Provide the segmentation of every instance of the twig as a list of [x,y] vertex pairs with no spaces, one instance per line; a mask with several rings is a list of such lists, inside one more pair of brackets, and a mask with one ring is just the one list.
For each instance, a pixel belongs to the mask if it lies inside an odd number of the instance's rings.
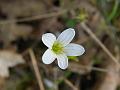
[[91,69],[95,71],[104,72],[108,73],[110,72],[112,72],[106,69],[94,67],[90,67]]
[[73,90],[78,90],[78,88],[73,85],[68,79],[63,80],[65,81],[65,83],[69,85],[72,89]]
[[[24,19],[14,20],[15,19],[11,20],[6,20],[0,21],[0,24],[10,24],[11,22],[15,22],[13,23],[18,22],[22,22],[29,21],[42,19],[47,18],[58,16],[66,13],[71,10],[71,9],[60,9],[56,12],[53,12],[40,15],[30,17],[22,18]],[[75,9],[79,7],[79,5],[76,5],[76,6],[72,8],[73,9]]]
[[67,12],[69,10],[61,10],[57,12],[53,12],[48,14],[39,15],[25,18],[18,20],[5,20],[7,21],[3,20],[5,21],[0,21],[0,24],[8,24],[12,22],[20,22],[29,21],[41,19],[48,18],[61,15]]
[[111,59],[112,60],[120,67],[120,65],[118,61],[112,54],[105,46],[96,36],[91,30],[85,23],[84,21],[82,24],[81,22],[81,25],[84,29],[91,37],[95,42],[99,44],[99,45],[103,50]]
[[40,73],[36,60],[34,53],[32,49],[29,49],[29,52],[33,66],[35,72],[36,78],[37,78],[40,90],[45,90],[44,87]]
[[78,71],[78,70],[85,69],[86,70],[90,70],[102,72],[107,73],[111,72],[115,72],[116,71],[111,71],[107,69],[96,67],[83,65],[79,64],[69,63],[69,67],[67,67],[71,70],[73,67],[77,69],[73,71],[79,72]]
[[92,67],[89,66],[79,65],[83,68],[90,69],[96,71],[108,73],[112,71],[110,71],[109,70],[102,68],[94,67],[90,66]]

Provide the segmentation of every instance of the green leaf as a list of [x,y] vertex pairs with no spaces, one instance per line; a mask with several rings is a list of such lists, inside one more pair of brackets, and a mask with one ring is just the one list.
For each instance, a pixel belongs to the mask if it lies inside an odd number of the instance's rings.
[[77,59],[77,57],[75,56],[68,56],[68,59],[71,60],[76,61]]
[[114,5],[111,12],[108,17],[108,20],[109,22],[113,20],[117,14],[118,12],[117,13],[118,9],[118,8],[120,4],[118,0],[115,0]]
[[77,25],[77,20],[73,19],[69,19],[66,21],[66,25],[69,27],[75,27],[76,23]]

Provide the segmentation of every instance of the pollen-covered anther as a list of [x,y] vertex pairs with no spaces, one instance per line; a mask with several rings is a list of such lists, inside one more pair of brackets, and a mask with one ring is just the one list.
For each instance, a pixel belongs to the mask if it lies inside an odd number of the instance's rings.
[[56,43],[55,41],[52,47],[53,52],[56,54],[60,54],[64,52],[64,47],[61,43],[56,41]]

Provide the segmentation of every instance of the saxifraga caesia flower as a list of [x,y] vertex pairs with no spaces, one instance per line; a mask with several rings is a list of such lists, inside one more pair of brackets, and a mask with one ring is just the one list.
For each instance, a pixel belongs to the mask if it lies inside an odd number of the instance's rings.
[[57,59],[58,65],[61,69],[66,69],[68,66],[68,57],[66,56],[78,56],[82,55],[85,51],[85,48],[84,50],[83,46],[77,44],[71,43],[70,43],[74,37],[75,35],[75,30],[71,28],[67,29],[61,33],[58,37],[57,39],[55,35],[51,33],[47,33],[42,35],[42,40],[43,42],[48,48],[43,55],[42,58],[43,63],[47,64],[51,64],[55,59]]

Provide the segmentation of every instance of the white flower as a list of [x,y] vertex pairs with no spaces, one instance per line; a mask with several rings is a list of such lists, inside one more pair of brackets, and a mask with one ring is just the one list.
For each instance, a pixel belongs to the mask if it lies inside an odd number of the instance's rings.
[[68,66],[68,57],[66,56],[78,56],[82,55],[85,51],[85,49],[80,45],[72,43],[70,43],[74,37],[75,35],[75,30],[71,28],[67,29],[60,34],[56,40],[56,36],[51,33],[47,33],[42,35],[42,40],[43,42],[48,48],[43,55],[42,58],[43,63],[47,64],[51,64],[56,58],[58,62],[58,66],[62,69],[66,69]]

